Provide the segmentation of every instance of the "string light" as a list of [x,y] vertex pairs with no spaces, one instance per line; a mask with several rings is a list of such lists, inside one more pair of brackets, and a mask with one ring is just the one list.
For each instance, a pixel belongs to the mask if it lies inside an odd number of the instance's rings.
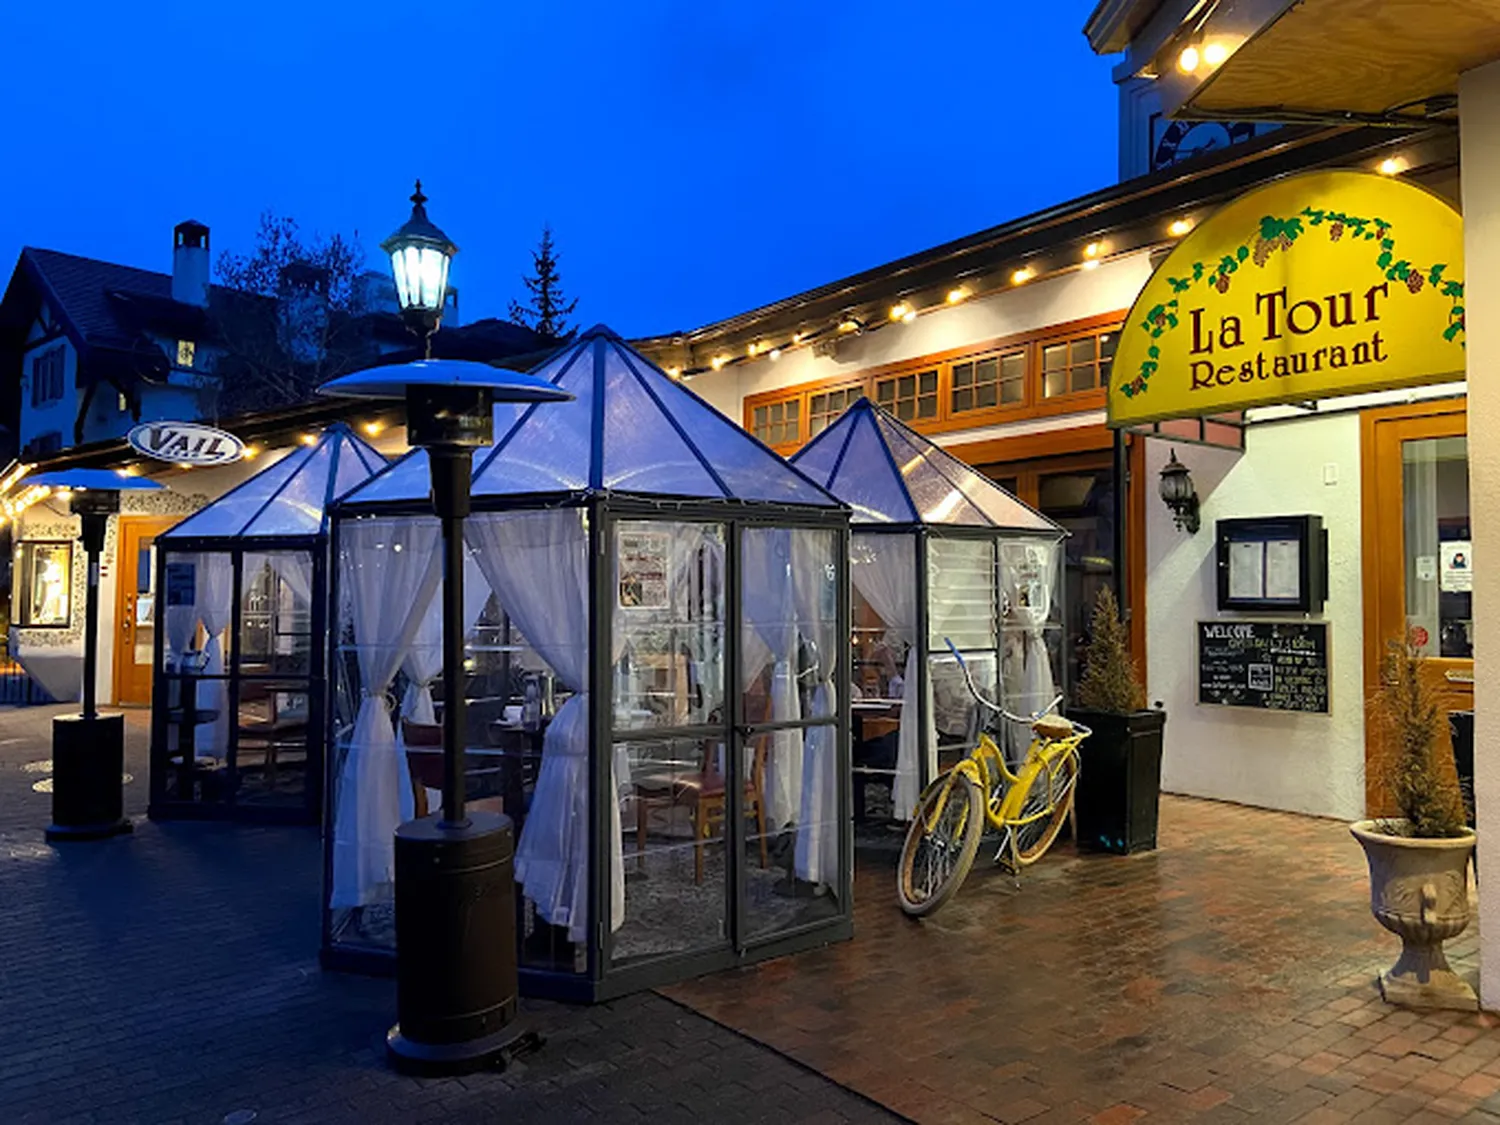
[[244,447],[243,452],[243,458],[247,460],[253,460],[258,456],[261,451],[259,447],[253,444],[249,444]]
[[378,436],[385,428],[384,422],[376,421],[371,421],[364,424],[362,428],[367,435],[373,437]]
[[1011,281],[1013,285],[1021,285],[1029,281],[1035,276],[1035,272],[1032,267],[1027,266],[1015,270],[1011,276]]
[[1221,42],[1215,42],[1207,43],[1202,52],[1203,61],[1211,67],[1216,67],[1222,64],[1228,58],[1229,52],[1227,46]]
[[673,379],[680,379],[683,370],[678,366],[673,365],[666,368],[666,372],[669,377]]
[[946,302],[951,305],[957,304],[967,299],[970,295],[970,291],[966,286],[960,285],[948,291],[946,298]]
[[851,333],[859,331],[862,326],[858,320],[852,317],[846,317],[839,323],[838,328],[841,333]]
[[909,323],[916,318],[916,311],[910,303],[904,300],[892,306],[889,312],[890,320]]
[[1196,72],[1200,64],[1200,54],[1197,46],[1189,45],[1180,52],[1177,62],[1178,69],[1185,74],[1192,74]]
[[1086,259],[1082,264],[1082,269],[1087,270],[1096,270],[1101,264],[1098,259],[1090,258],[1092,259]]
[[730,357],[722,354],[712,358],[711,363],[712,368],[716,371],[722,369],[728,361]]
[[1180,218],[1173,221],[1168,228],[1170,234],[1176,237],[1181,237],[1192,231],[1192,222],[1186,218]]
[[134,465],[129,465],[115,470],[118,475],[124,478],[128,478],[138,476],[140,471],[138,467]]
[[1380,174],[1388,177],[1397,175],[1406,169],[1405,161],[1395,157],[1388,157],[1380,162],[1376,169]]
[[180,470],[190,470],[193,466],[189,463],[180,462],[175,464],[175,467]]
[[305,433],[299,436],[302,444],[309,446],[315,445],[317,441],[317,435],[310,433]]
[[1085,258],[1090,259],[1098,259],[1103,253],[1105,248],[1105,244],[1098,241],[1089,243],[1085,248],[1084,253]]
[[772,347],[769,352],[769,357],[773,362],[778,361],[782,355],[782,350],[778,347]]

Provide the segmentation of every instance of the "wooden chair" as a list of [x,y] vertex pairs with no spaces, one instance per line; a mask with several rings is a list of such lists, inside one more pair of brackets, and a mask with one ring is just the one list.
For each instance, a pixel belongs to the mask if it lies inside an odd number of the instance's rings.
[[[694,838],[695,884],[703,883],[705,847],[716,831],[722,832],[726,822],[726,777],[714,767],[712,746],[707,746],[697,772],[679,775],[645,775],[635,779],[637,866],[643,866],[650,810],[686,807],[689,811]],[[744,783],[745,813],[755,819],[759,836],[760,865],[763,869],[769,866],[765,816],[764,781],[768,736],[762,735],[757,740],[751,773]]]
[[[414,790],[416,817],[424,817],[432,811],[432,804],[427,795],[428,790],[441,791],[443,784],[444,757],[442,748],[443,732],[440,724],[415,723],[403,717],[401,721],[402,739],[407,749],[406,756]],[[503,797],[475,797],[470,795],[465,803],[469,809],[505,814]],[[466,785],[472,786],[474,779],[490,771],[475,769],[472,754],[466,753],[464,764]]]

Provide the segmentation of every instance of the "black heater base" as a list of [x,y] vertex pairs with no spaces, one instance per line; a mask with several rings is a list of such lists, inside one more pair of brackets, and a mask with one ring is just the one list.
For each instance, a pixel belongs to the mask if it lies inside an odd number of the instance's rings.
[[518,983],[516,943],[513,830],[510,819],[493,813],[471,812],[466,826],[442,826],[438,813],[399,826],[395,840],[398,1023],[387,1035],[388,1060],[401,1073],[428,1076],[463,1074],[502,1066],[513,1056],[539,1045],[540,1040],[517,1023]]
[[133,831],[131,823],[123,814],[124,716],[117,713],[90,717],[80,714],[55,717],[53,724],[53,822],[44,833],[49,842],[96,840]]

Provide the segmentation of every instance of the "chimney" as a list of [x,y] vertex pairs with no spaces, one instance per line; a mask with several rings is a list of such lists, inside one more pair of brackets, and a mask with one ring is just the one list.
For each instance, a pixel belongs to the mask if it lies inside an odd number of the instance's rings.
[[174,227],[174,250],[171,295],[176,301],[201,307],[207,307],[210,268],[209,255],[209,227],[194,220],[187,220]]

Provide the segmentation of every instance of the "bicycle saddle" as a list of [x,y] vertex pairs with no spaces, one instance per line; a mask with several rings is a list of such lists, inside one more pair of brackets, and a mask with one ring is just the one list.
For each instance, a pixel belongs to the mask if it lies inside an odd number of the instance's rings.
[[1043,715],[1032,724],[1032,729],[1039,737],[1055,740],[1070,737],[1074,732],[1074,725],[1064,717],[1057,715]]

